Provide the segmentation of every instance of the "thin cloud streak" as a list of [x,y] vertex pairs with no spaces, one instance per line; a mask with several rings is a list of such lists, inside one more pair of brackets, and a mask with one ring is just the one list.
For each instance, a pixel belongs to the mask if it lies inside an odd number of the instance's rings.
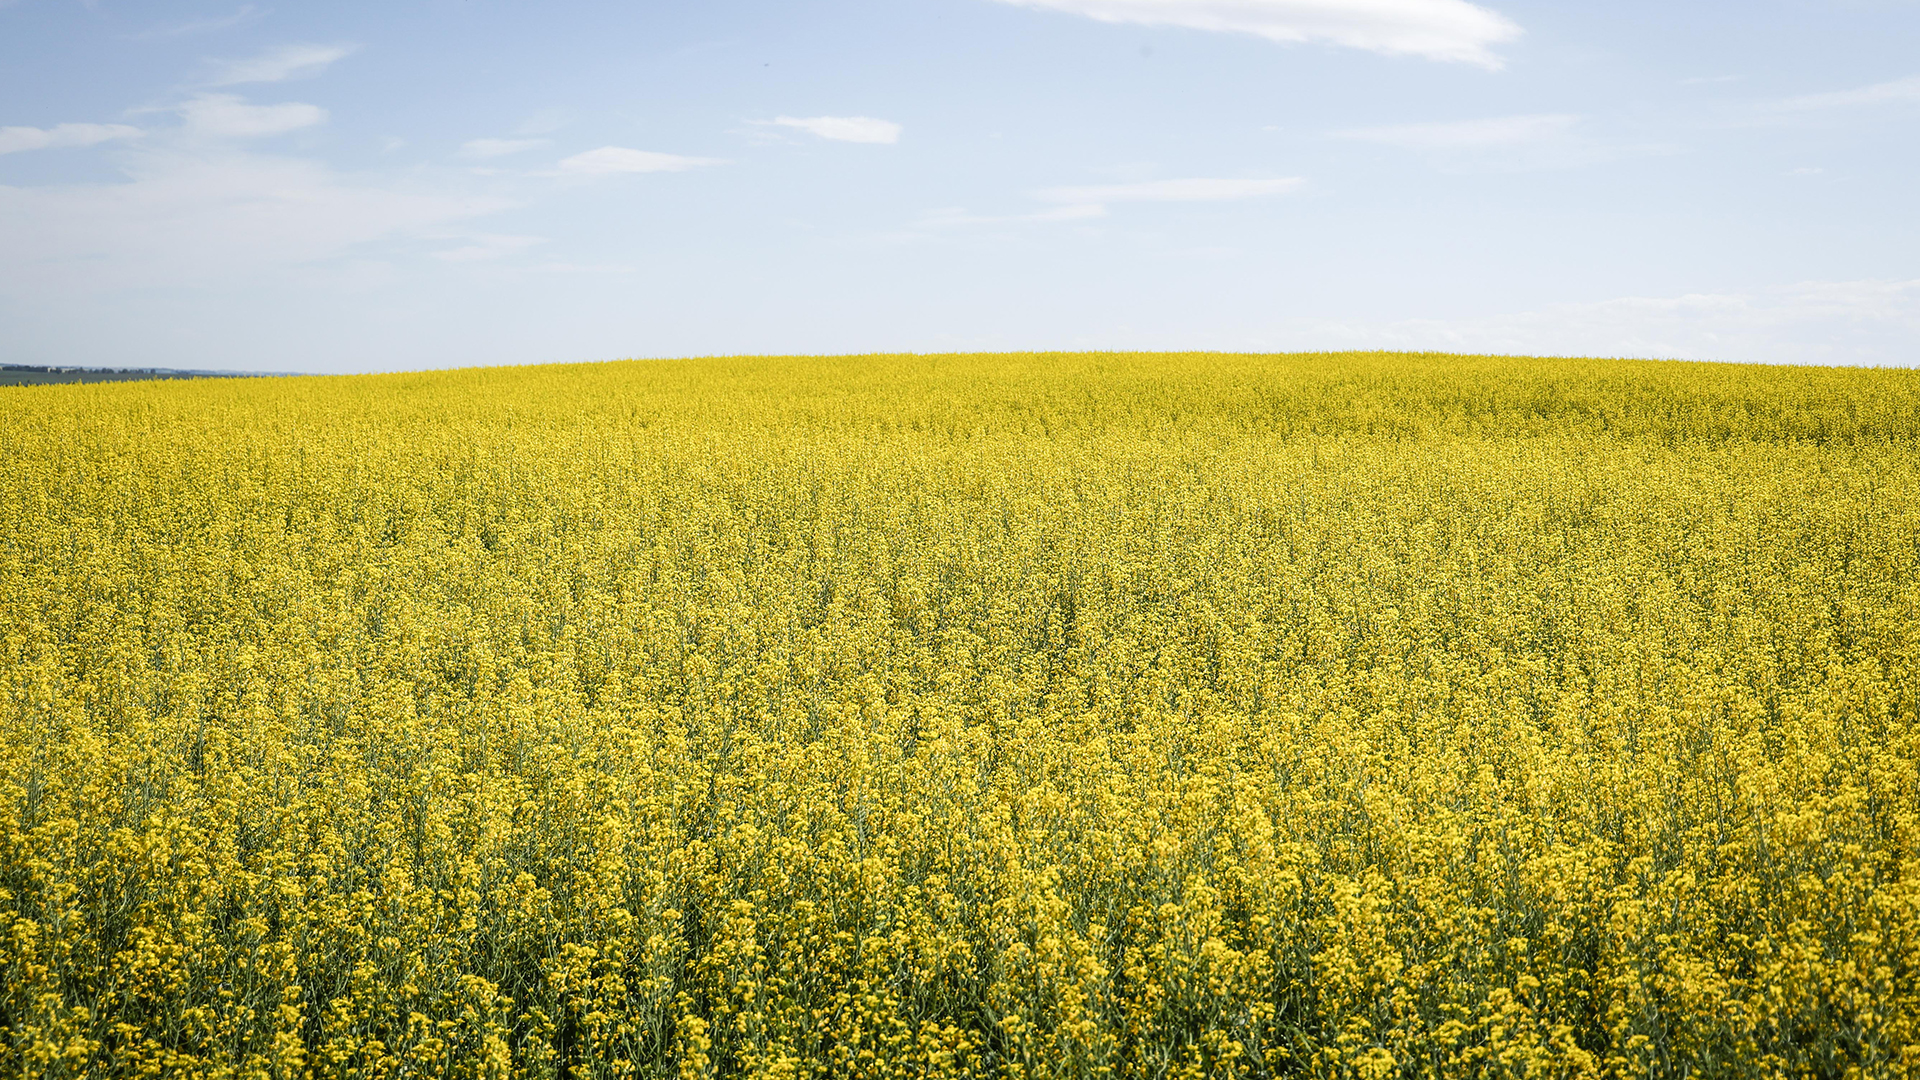
[[1105,206],[1094,204],[1076,204],[1026,214],[1008,215],[978,215],[969,213],[962,207],[941,208],[928,212],[915,222],[913,228],[920,231],[934,231],[997,225],[1086,221],[1105,217],[1108,211]]
[[255,21],[265,14],[249,4],[242,6],[229,16],[191,21],[186,23],[150,29],[130,35],[133,40],[148,40],[162,38],[182,37],[215,32]]
[[1775,363],[1869,363],[1909,365],[1914,361],[1911,344],[1920,334],[1920,279],[1808,282],[1750,293],[1697,293],[1667,297],[1625,297],[1588,303],[1555,304],[1539,310],[1464,319],[1413,319],[1374,324],[1319,322],[1294,326],[1294,333],[1311,333],[1322,348],[1328,345],[1534,355],[1623,356]]
[[823,139],[858,143],[885,144],[896,144],[904,130],[901,124],[881,119],[861,116],[824,116],[805,118],[781,116],[767,123],[805,131]]
[[1516,145],[1553,137],[1568,132],[1578,121],[1578,117],[1565,114],[1535,114],[1462,121],[1383,126],[1351,129],[1335,133],[1338,138],[1416,149],[1464,149]]
[[0,127],[0,154],[42,149],[89,146],[113,140],[136,138],[144,134],[142,129],[128,125],[85,123],[63,123],[48,129],[28,127]]
[[1280,43],[1321,43],[1498,69],[1504,64],[1492,47],[1513,42],[1524,33],[1518,25],[1493,10],[1460,0],[999,0],[1006,3],[1079,15],[1104,22],[1174,27],[1254,35]]
[[536,236],[493,234],[475,234],[468,238],[471,242],[461,247],[432,253],[434,258],[448,262],[469,262],[497,260],[546,242],[547,238]]
[[1117,184],[1054,187],[1031,192],[1033,198],[1062,205],[1029,213],[1005,215],[977,215],[957,206],[928,211],[903,232],[889,235],[886,239],[914,241],[966,229],[1090,222],[1110,216],[1110,204],[1153,202],[1217,202],[1277,196],[1296,191],[1306,182],[1300,177],[1252,179],[1234,178],[1191,178]]
[[209,84],[219,86],[278,82],[318,75],[334,63],[357,50],[358,46],[301,44],[280,47],[266,51],[248,59],[226,63]]
[[475,159],[489,159],[521,153],[547,145],[550,140],[542,138],[507,139],[497,138],[482,138],[468,141],[462,145],[461,152],[462,156]]
[[1104,204],[1118,202],[1183,202],[1224,201],[1275,196],[1295,192],[1305,184],[1304,179],[1296,177],[1266,179],[1192,178],[1120,184],[1054,187],[1034,192],[1035,197],[1046,201],[1080,204]]
[[466,193],[428,179],[348,176],[315,161],[268,156],[216,146],[188,144],[168,150],[141,152],[128,163],[128,180],[119,182],[0,188],[0,248],[10,255],[0,262],[0,294],[68,299],[128,287],[225,286],[268,270],[307,266],[344,256],[362,245],[444,233],[449,225],[511,208],[510,200]]
[[559,173],[592,177],[612,175],[686,171],[694,168],[723,164],[723,160],[609,146],[574,155],[561,161],[558,166]]
[[1920,75],[1882,82],[1849,90],[1810,94],[1787,99],[1779,104],[1784,109],[1802,111],[1907,103],[1920,103]]
[[323,123],[328,117],[327,110],[311,104],[293,103],[259,106],[247,104],[241,97],[228,94],[201,94],[175,107],[185,122],[185,133],[191,136],[210,138],[254,138],[282,134]]

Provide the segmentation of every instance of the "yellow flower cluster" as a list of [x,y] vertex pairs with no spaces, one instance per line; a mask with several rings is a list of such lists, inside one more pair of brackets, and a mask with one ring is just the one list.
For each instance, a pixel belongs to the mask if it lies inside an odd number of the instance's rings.
[[1920,386],[1914,373],[1429,356],[1017,355],[657,362],[391,376],[20,388],[0,400],[0,1075],[30,1077],[592,1078],[1893,1076],[1920,1074]]

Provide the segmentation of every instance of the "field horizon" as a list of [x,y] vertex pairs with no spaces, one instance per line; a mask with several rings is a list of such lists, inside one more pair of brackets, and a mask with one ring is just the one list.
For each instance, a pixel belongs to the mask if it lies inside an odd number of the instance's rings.
[[643,356],[349,372],[233,370],[0,364],[0,386],[136,381],[160,379],[255,378],[346,378],[418,375],[461,372],[572,368],[613,364],[680,364],[762,362],[783,364],[873,360],[914,361],[932,359],[1139,357],[1256,357],[1280,362],[1306,357],[1396,357],[1427,360],[1499,360],[1548,363],[1671,364],[1801,370],[1920,371],[1920,362],[1897,364],[1817,362],[1798,363],[1650,356],[1617,356],[1366,349],[1257,351],[1152,349],[1053,349],[1023,351],[759,353],[722,353],[676,356]]

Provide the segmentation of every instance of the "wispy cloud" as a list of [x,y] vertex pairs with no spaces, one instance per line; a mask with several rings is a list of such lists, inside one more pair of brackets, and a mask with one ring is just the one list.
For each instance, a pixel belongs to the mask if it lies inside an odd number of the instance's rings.
[[1461,121],[1370,127],[1347,130],[1335,133],[1342,138],[1416,149],[1465,149],[1516,145],[1545,139],[1568,132],[1578,121],[1578,117],[1564,114],[1533,114]]
[[1031,192],[1031,197],[1045,202],[1061,204],[1037,211],[1002,215],[977,214],[956,206],[927,211],[903,232],[891,234],[887,239],[905,241],[924,240],[958,231],[1040,225],[1090,222],[1110,216],[1110,204],[1150,202],[1215,202],[1270,197],[1297,191],[1305,182],[1300,177],[1251,179],[1235,178],[1192,178],[1097,185],[1051,187]]
[[270,49],[247,59],[222,64],[209,84],[217,86],[278,82],[318,75],[334,63],[355,51],[358,46],[299,44]]
[[1666,297],[1625,297],[1594,302],[1551,305],[1539,310],[1464,319],[1420,319],[1381,323],[1304,323],[1289,334],[1305,334],[1320,347],[1335,345],[1515,354],[1659,357],[1781,363],[1915,363],[1914,342],[1920,339],[1920,280],[1858,280],[1804,283],[1750,292],[1700,293]]
[[543,108],[529,115],[519,124],[512,129],[511,134],[522,137],[544,136],[554,133],[572,122],[573,116],[571,111],[559,108]]
[[688,156],[609,146],[567,157],[558,164],[560,173],[583,176],[601,176],[619,174],[673,172],[725,163],[719,159]]
[[913,223],[912,229],[921,232],[937,231],[987,226],[1084,221],[1105,217],[1108,211],[1104,206],[1095,204],[1074,204],[1031,213],[1008,215],[984,215],[974,214],[961,207],[948,207],[928,211]]
[[1504,15],[1463,0],[1001,0],[1008,3],[1075,14],[1105,22],[1168,26],[1256,35],[1279,43],[1318,42],[1395,55],[1412,55],[1440,61],[1463,62],[1497,70],[1503,63],[1492,48],[1519,39],[1523,30]]
[[490,159],[520,153],[548,145],[549,140],[541,138],[504,139],[502,138],[482,138],[468,141],[462,145],[461,152],[464,157],[479,159]]
[[1034,196],[1046,201],[1088,205],[1102,205],[1119,202],[1186,202],[1235,200],[1283,195],[1297,190],[1305,183],[1301,177],[1258,179],[1218,178],[1191,178],[1117,184],[1056,187],[1036,191]]
[[526,266],[523,272],[534,274],[622,275],[639,272],[637,267],[621,264],[584,264],[556,261]]
[[782,116],[766,123],[802,130],[824,139],[859,143],[882,144],[897,144],[903,130],[902,125],[886,120],[861,116],[824,116],[805,118]]
[[201,94],[175,107],[185,121],[185,132],[192,136],[211,138],[252,138],[282,134],[323,123],[328,115],[325,109],[306,103],[287,103],[271,105],[250,105],[234,94]]
[[1818,110],[1905,103],[1920,103],[1920,76],[1911,76],[1847,90],[1810,94],[1787,99],[1779,103],[1782,108],[1795,111]]
[[467,237],[470,242],[460,247],[436,252],[432,255],[439,260],[451,262],[468,262],[496,260],[546,242],[545,237],[480,233]]
[[63,123],[47,129],[28,127],[0,127],[0,154],[40,149],[89,146],[113,140],[134,138],[143,134],[142,129],[128,125],[85,123]]
[[1733,128],[1814,126],[1824,126],[1848,117],[1864,120],[1875,115],[1886,116],[1898,115],[1901,107],[1920,105],[1920,74],[1846,89],[1805,94],[1789,97],[1728,103],[1721,111],[1722,122]]
[[9,253],[0,263],[0,289],[18,297],[42,295],[65,299],[126,287],[232,284],[273,268],[292,268],[340,258],[369,243],[423,238],[458,222],[509,208],[509,200],[463,192],[454,184],[424,176],[390,177],[345,175],[315,161],[266,156],[219,145],[191,144],[140,152],[128,164],[127,179],[118,182],[0,188],[0,249]]
[[264,14],[253,5],[249,4],[240,7],[233,13],[227,16],[196,20],[184,23],[154,28],[131,35],[136,40],[190,36],[216,32],[254,21]]
[[1368,127],[1331,132],[1333,138],[1377,144],[1430,155],[1435,166],[1447,172],[1521,172],[1588,167],[1626,159],[1666,156],[1684,152],[1685,147],[1671,143],[1625,142],[1594,136],[1586,131],[1583,118],[1569,114],[1532,114],[1456,121]]

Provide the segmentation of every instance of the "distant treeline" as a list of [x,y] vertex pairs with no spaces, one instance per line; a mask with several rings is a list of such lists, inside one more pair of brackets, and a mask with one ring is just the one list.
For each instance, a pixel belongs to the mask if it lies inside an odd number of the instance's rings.
[[35,385],[73,383],[86,383],[168,379],[252,377],[260,373],[142,368],[109,369],[99,368],[10,365],[0,365],[0,386]]

